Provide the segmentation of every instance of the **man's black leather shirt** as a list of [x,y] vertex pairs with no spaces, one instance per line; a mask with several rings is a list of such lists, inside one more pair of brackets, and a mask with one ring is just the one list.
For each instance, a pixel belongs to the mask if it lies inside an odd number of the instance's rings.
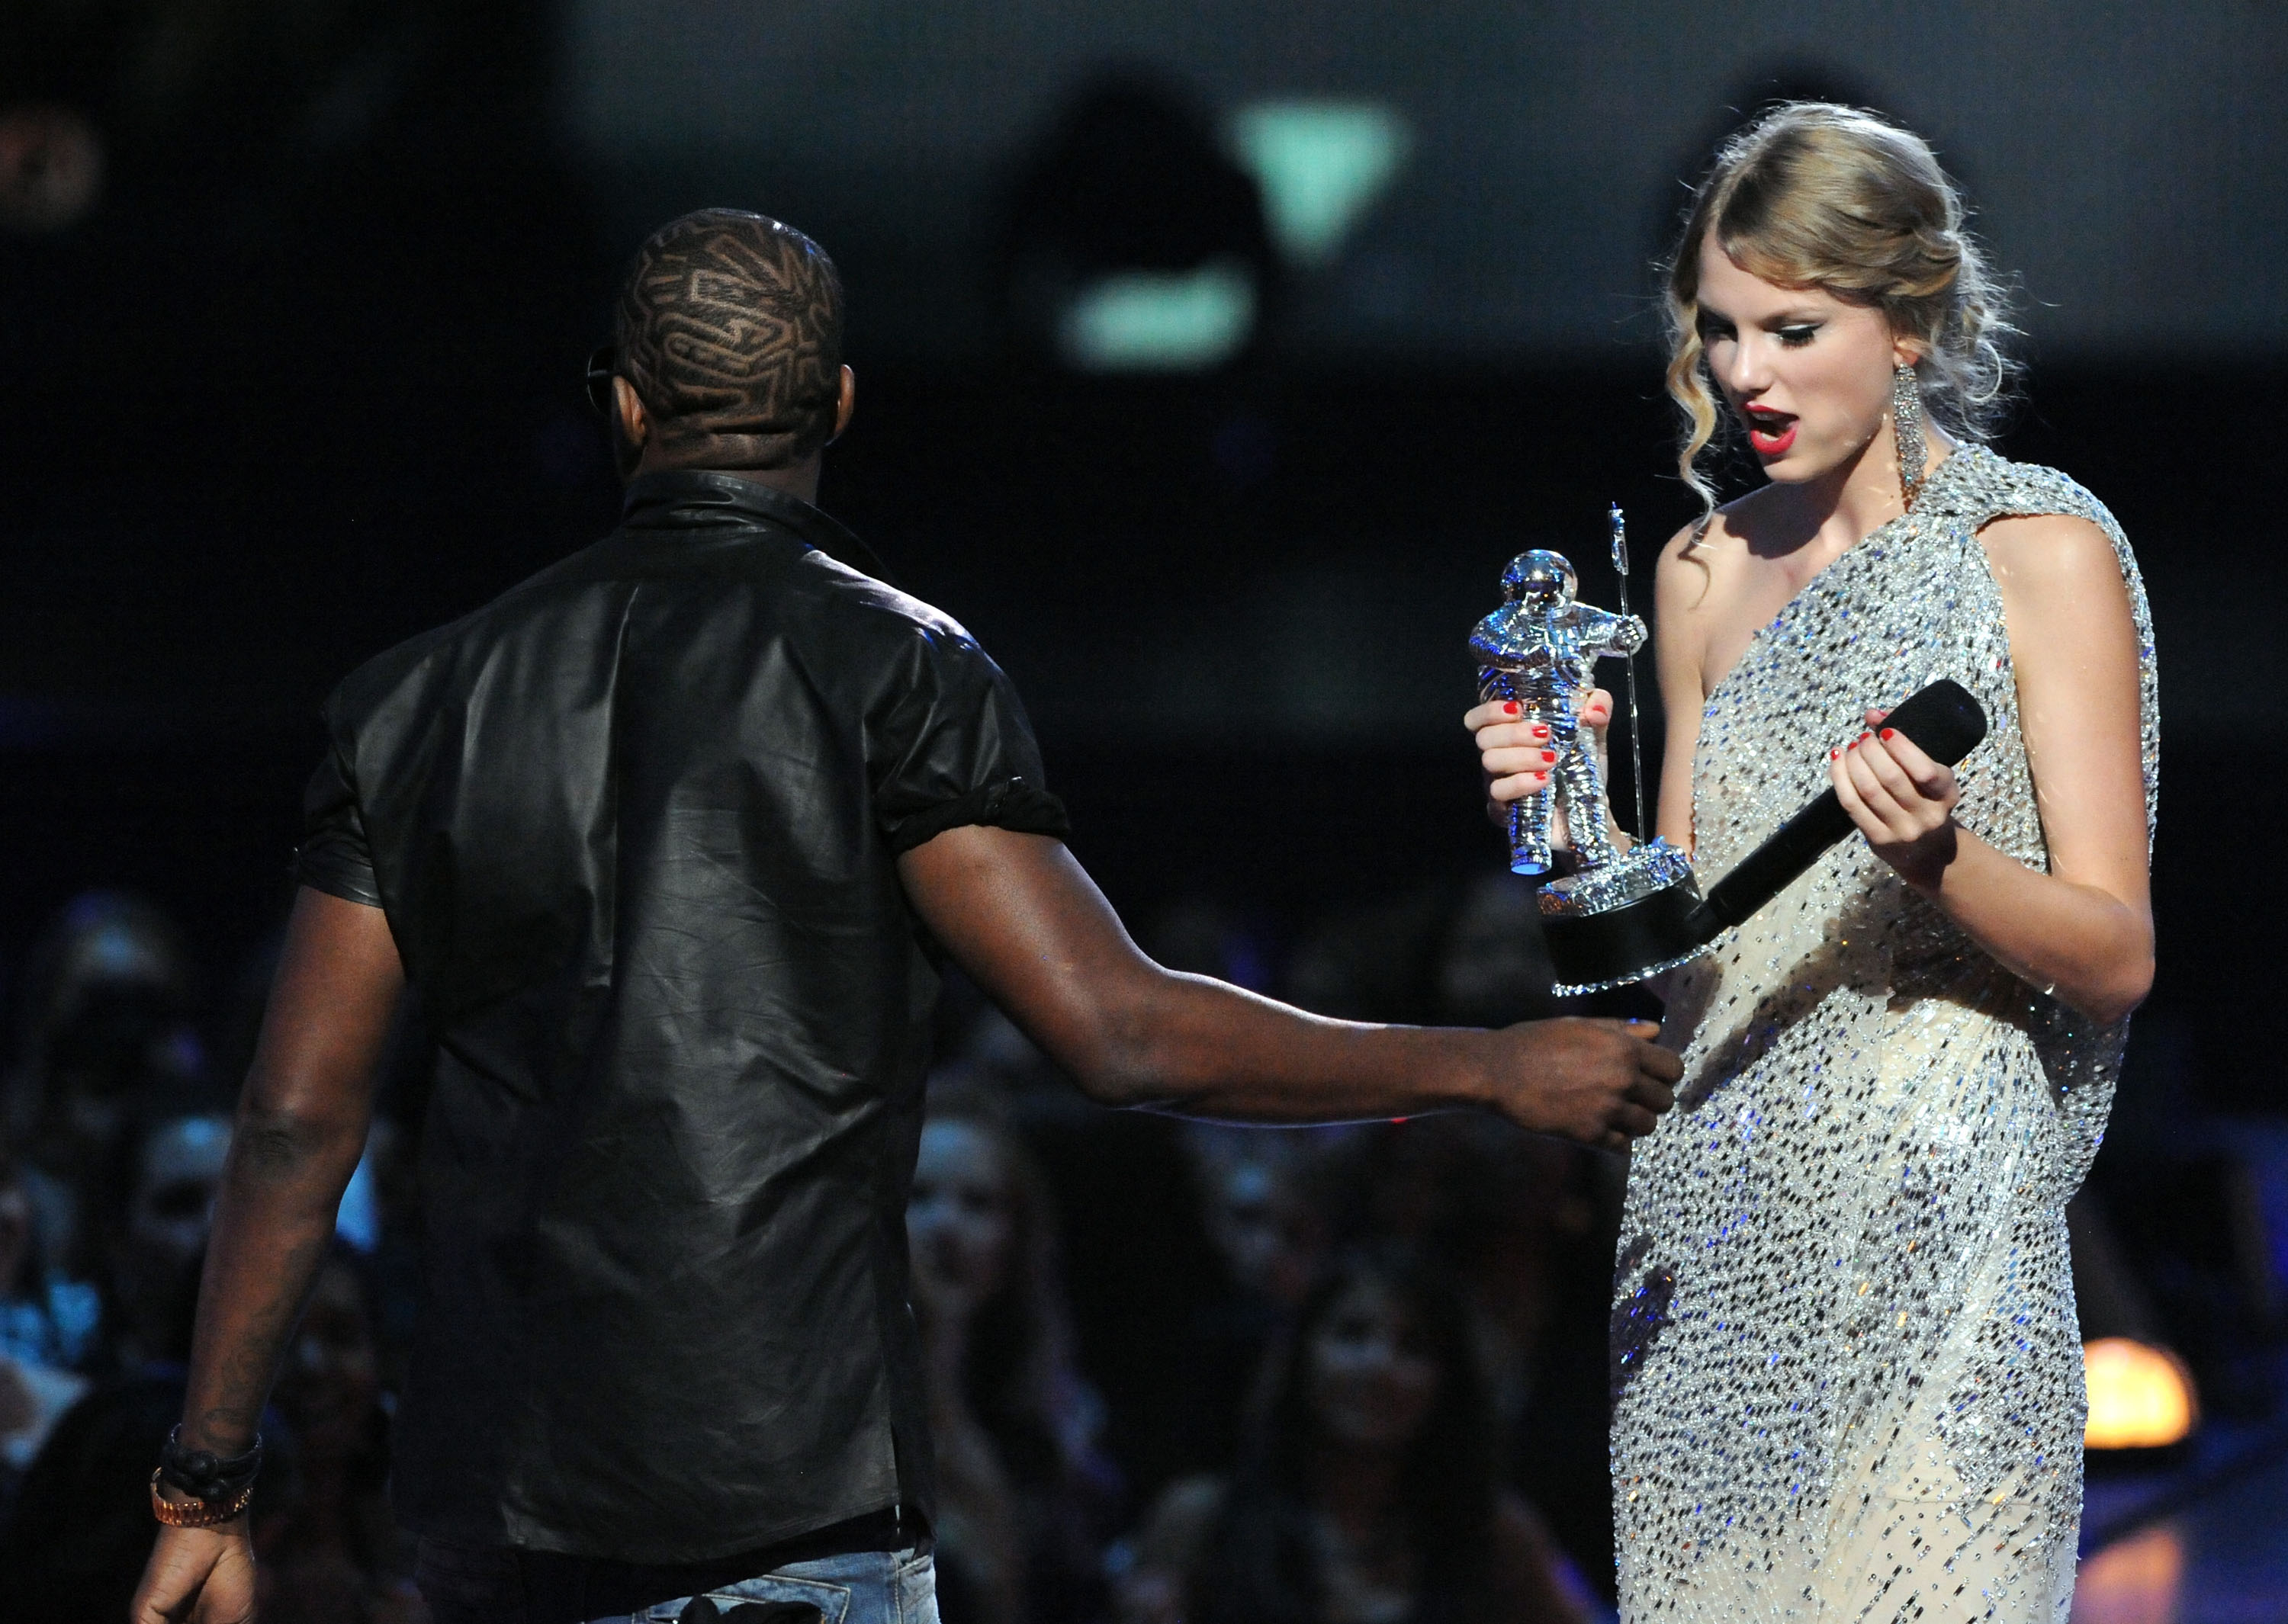
[[1064,834],[1026,718],[1005,677],[957,624],[880,582],[855,538],[809,504],[732,475],[673,472],[636,480],[619,530],[462,621],[390,651],[349,677],[326,707],[332,749],[310,787],[302,883],[384,910],[441,1052],[423,1143],[424,1299],[397,1436],[395,1492],[403,1523],[429,1536],[641,1562],[706,1562],[899,1503],[927,1515],[931,1475],[903,1230],[937,976],[894,868],[898,854],[960,823]]

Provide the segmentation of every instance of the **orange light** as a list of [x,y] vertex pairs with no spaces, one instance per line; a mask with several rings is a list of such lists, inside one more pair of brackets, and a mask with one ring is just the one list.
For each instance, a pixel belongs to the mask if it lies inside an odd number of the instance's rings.
[[2088,1449],[2158,1448],[2184,1439],[2198,1423],[2198,1406],[2193,1378],[2182,1361],[2170,1351],[2125,1338],[2109,1337],[2085,1343],[2083,1354],[2089,1406],[2085,1438]]
[[2081,1562],[2075,1587],[2073,1618],[2080,1620],[2117,1621],[2120,1624],[2158,1624],[2178,1619],[2187,1560],[2183,1537],[2174,1526],[2164,1524],[2105,1547]]

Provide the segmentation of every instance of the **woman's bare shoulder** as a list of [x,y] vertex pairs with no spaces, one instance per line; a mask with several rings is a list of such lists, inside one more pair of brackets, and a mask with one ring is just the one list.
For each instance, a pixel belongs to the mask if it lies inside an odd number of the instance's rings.
[[2075,515],[2047,514],[2008,518],[1991,522],[1979,532],[2009,625],[2012,645],[2024,676],[2025,661],[2066,658],[2077,681],[2089,678],[2089,661],[2105,653],[2117,657],[2125,671],[2133,669],[2137,658],[2133,610],[2127,582],[2112,540],[2091,519]]
[[2076,514],[2053,513],[1999,517],[1979,530],[1979,539],[1995,566],[2022,573],[2032,581],[2054,580],[2062,584],[2118,576],[2121,566],[2111,539],[2093,520]]

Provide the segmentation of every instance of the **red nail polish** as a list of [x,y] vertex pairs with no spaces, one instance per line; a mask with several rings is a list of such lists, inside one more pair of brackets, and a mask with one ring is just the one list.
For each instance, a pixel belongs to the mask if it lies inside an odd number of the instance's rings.
[[1555,752],[1545,749],[1540,753],[1544,763],[1553,763],[1557,757]]
[[1886,741],[1891,740],[1895,735],[1895,729],[1884,728],[1880,733],[1880,738]]
[[1536,725],[1532,730],[1532,735],[1537,738],[1546,738],[1549,731],[1545,725]]
[[1504,708],[1505,713],[1513,716],[1521,714],[1521,705],[1515,701],[1509,701],[1505,703]]
[[1830,755],[1831,760],[1837,759],[1841,752],[1838,749],[1831,749]]

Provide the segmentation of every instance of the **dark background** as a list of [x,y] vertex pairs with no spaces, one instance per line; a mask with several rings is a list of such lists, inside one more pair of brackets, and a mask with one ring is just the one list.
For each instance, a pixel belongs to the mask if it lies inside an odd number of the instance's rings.
[[[2288,28],[2268,7],[2220,4],[2158,22],[2101,8],[1924,8],[1908,26],[1815,4],[1776,25],[1680,4],[1560,18],[1489,7],[1184,8],[1138,0],[1064,20],[1024,7],[353,0],[243,4],[0,4],[0,110],[65,111],[99,143],[103,175],[79,213],[0,236],[0,974],[62,899],[93,883],[145,890],[185,916],[208,963],[232,965],[279,916],[316,701],[366,654],[465,610],[609,527],[616,491],[579,378],[624,257],[650,225],[704,202],[758,208],[804,225],[839,257],[852,289],[861,414],[830,459],[822,501],[870,538],[903,583],[964,620],[1012,671],[1033,708],[1084,860],[1133,915],[1204,894],[1236,907],[1277,949],[1323,910],[1493,864],[1459,713],[1471,696],[1460,642],[1512,551],[1555,544],[1582,565],[1585,597],[1610,603],[1601,512],[1625,504],[1641,558],[1688,515],[1659,383],[1652,262],[1712,139],[1774,93],[1833,93],[1878,105],[1934,133],[2022,292],[2025,397],[2000,448],[2074,472],[2111,504],[2141,551],[2159,625],[2166,788],[2156,872],[2161,970],[2137,1051],[2168,1054],[2169,1083],[2231,1109],[2288,1107],[2288,1085],[2266,1044],[2282,892],[2270,822],[2283,726],[2277,430],[2288,360],[2288,126],[2276,90]],[[1405,164],[1331,258],[1299,266],[1265,257],[1259,337],[1231,364],[1191,374],[1090,376],[1030,349],[1004,294],[1026,231],[1079,185],[1143,241],[1218,241],[1219,121],[1252,98],[1336,96],[1394,107],[1412,133]],[[1076,99],[1116,68],[1166,113],[1146,162],[1058,169]]]

